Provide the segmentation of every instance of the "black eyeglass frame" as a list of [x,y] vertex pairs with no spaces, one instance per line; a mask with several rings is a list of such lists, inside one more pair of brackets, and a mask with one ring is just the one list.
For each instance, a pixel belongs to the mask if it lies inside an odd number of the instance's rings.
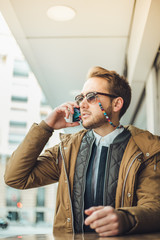
[[[97,96],[95,95],[102,95],[107,96],[112,98],[116,98],[119,97],[119,96],[111,94],[99,92],[88,92],[86,95],[80,94],[75,97],[75,100],[77,102],[79,101],[77,100],[76,99],[78,96],[82,96],[83,97],[82,101],[83,100],[85,96],[86,98],[88,94],[94,93],[95,97]],[[87,98],[87,100],[88,100],[88,99]]]

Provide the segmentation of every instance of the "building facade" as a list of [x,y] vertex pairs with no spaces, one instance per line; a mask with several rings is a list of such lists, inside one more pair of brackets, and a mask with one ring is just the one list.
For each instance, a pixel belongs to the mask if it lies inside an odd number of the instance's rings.
[[[9,217],[12,222],[20,222],[25,224],[44,222],[52,226],[57,186],[56,184],[36,189],[26,190],[21,191],[5,185],[4,178],[5,166],[13,151],[16,149],[23,139],[31,126],[34,122],[38,123],[46,117],[52,110],[48,104],[44,95],[34,75],[28,65],[5,23],[2,17],[0,15],[0,107],[1,111],[0,124],[0,188],[1,192],[0,197],[0,217]],[[59,142],[58,132],[55,132],[54,136],[50,138],[49,142],[46,144],[45,149]]]

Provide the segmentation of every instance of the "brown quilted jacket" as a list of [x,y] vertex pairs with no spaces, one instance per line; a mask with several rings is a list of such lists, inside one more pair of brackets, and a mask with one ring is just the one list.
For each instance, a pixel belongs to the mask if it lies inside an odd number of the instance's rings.
[[[73,225],[72,201],[73,183],[75,164],[81,141],[87,130],[83,130],[78,133],[74,134],[61,135],[61,143],[47,150],[42,154],[40,154],[52,133],[52,129],[43,121],[39,124],[33,124],[29,132],[23,141],[12,155],[7,165],[5,175],[5,181],[7,185],[19,189],[27,189],[46,185],[59,181],[54,224],[54,232],[60,232],[69,233],[74,232]],[[115,206],[120,215],[124,218],[126,214],[130,214],[135,217],[136,223],[128,233],[140,233],[158,231],[160,230],[160,138],[146,131],[141,130],[129,125],[128,129],[131,133],[131,137],[126,148],[122,159],[120,168],[116,194],[116,199]]]

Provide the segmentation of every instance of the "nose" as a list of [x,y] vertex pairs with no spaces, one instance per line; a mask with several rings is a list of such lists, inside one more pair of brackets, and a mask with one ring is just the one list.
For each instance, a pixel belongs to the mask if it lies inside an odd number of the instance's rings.
[[88,102],[87,101],[86,97],[84,97],[79,106],[81,107],[79,108],[88,108],[89,106]]

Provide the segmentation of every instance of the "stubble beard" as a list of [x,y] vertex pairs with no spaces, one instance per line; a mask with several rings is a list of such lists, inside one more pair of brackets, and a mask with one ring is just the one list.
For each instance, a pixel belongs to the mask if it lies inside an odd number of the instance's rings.
[[[95,129],[100,127],[104,125],[105,123],[106,125],[107,120],[103,114],[102,111],[99,117],[99,115],[96,117],[92,118],[92,120],[88,122],[85,123],[85,121],[84,123],[82,118],[82,124],[85,129]],[[106,111],[106,112],[109,117],[110,120],[112,117],[112,108],[113,107],[109,106]]]

